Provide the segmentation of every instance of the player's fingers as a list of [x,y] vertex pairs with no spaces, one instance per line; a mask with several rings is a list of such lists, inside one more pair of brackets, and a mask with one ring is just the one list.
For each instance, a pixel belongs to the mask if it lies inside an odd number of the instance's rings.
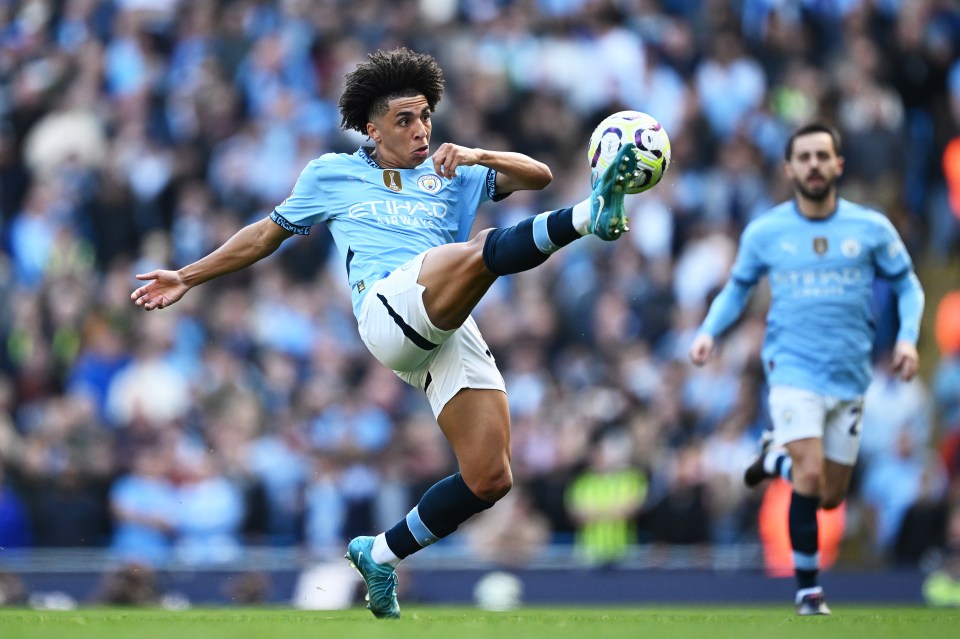
[[697,365],[702,365],[705,361],[706,355],[702,346],[697,344],[690,352],[690,358],[693,363]]
[[130,296],[132,300],[137,300],[142,297],[146,295],[149,287],[145,285],[137,288],[132,292]]
[[159,272],[156,270],[143,274],[135,274],[136,279],[143,280],[154,280],[158,278]]
[[905,356],[901,371],[902,380],[907,381],[911,381],[918,371],[918,363],[912,358]]
[[895,373],[898,373],[901,378],[905,381],[909,381],[916,374],[917,366],[916,362],[909,356],[901,353],[895,356],[892,367]]

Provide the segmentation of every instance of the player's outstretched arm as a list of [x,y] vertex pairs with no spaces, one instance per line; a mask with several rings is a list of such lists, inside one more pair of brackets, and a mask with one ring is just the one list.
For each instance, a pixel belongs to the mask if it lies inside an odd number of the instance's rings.
[[454,177],[458,166],[482,165],[497,171],[497,192],[502,194],[520,190],[541,190],[552,181],[552,173],[547,165],[521,153],[492,151],[483,149],[464,147],[450,143],[443,143],[433,155],[434,166],[438,175],[448,178]]
[[730,278],[719,294],[715,297],[701,326],[690,348],[689,355],[692,362],[699,366],[706,363],[713,351],[715,343],[714,335],[721,336],[742,314],[745,309],[752,288],[752,284],[746,284]]
[[242,269],[273,253],[292,233],[285,230],[267,217],[255,223],[247,226],[235,234],[220,247],[205,257],[177,271],[167,270],[156,270],[148,273],[136,275],[137,279],[149,282],[133,291],[131,298],[136,305],[148,311],[164,308],[179,301],[188,290],[213,278]]

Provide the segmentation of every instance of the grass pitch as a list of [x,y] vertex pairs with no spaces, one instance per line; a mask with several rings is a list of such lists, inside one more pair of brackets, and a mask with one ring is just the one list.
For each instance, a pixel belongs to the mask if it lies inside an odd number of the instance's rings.
[[794,638],[841,639],[864,637],[871,639],[957,639],[960,635],[960,611],[910,607],[871,607],[837,606],[832,617],[801,618],[794,615],[790,607],[746,607],[524,608],[508,612],[487,612],[470,608],[407,606],[400,621],[377,621],[364,609],[330,612],[309,612],[284,609],[196,609],[180,611],[145,609],[84,609],[60,612],[0,609],[0,636],[4,639],[218,639],[351,638],[374,639],[464,639],[482,638],[565,639],[691,638],[698,639],[790,639]]

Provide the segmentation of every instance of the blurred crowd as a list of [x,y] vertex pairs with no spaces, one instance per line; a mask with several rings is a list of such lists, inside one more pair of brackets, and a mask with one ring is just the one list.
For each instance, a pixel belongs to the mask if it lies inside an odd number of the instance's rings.
[[[356,335],[342,260],[324,229],[288,242],[266,261],[193,290],[176,307],[147,314],[132,307],[135,274],[194,261],[282,201],[307,161],[325,152],[353,152],[365,139],[339,130],[337,103],[344,75],[374,49],[404,46],[435,55],[446,72],[447,90],[435,116],[432,148],[443,142],[525,152],[550,165],[556,179],[547,189],[484,205],[475,229],[505,224],[585,198],[590,189],[586,142],[594,125],[610,112],[634,108],[658,117],[672,138],[673,164],[659,187],[628,199],[631,232],[619,242],[578,241],[532,272],[499,280],[474,314],[506,379],[512,416],[515,487],[506,499],[449,539],[497,563],[523,563],[549,543],[569,544],[589,562],[616,563],[630,544],[706,548],[757,541],[765,492],[741,484],[766,421],[760,353],[766,292],[762,288],[711,364],[695,370],[685,357],[693,332],[727,274],[743,225],[792,193],[780,170],[784,141],[794,126],[819,118],[840,127],[847,164],[841,194],[888,213],[926,274],[954,273],[960,228],[960,117],[960,10],[949,0],[1,0],[0,5],[0,554],[24,547],[98,547],[146,564],[221,565],[253,545],[294,546],[315,557],[339,556],[348,537],[382,530],[405,514],[427,487],[456,468],[424,397],[374,361]],[[928,296],[928,314],[938,313],[929,373],[906,385],[889,374],[885,358],[896,332],[896,311],[882,282],[877,282],[877,376],[867,395],[862,455],[846,510],[843,536],[863,562],[916,565],[960,546],[960,296]],[[960,290],[960,282],[926,281],[927,288]]]

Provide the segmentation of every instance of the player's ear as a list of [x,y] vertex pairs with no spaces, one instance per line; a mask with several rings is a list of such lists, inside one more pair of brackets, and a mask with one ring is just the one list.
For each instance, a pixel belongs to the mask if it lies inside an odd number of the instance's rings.
[[785,161],[783,164],[783,170],[784,174],[787,178],[791,180],[795,178],[795,174],[789,161]]
[[366,126],[366,132],[369,138],[371,138],[375,143],[379,143],[381,141],[381,137],[376,125],[372,122],[368,122]]
[[842,156],[838,156],[838,169],[839,167],[838,175],[842,175],[845,167],[845,158]]

